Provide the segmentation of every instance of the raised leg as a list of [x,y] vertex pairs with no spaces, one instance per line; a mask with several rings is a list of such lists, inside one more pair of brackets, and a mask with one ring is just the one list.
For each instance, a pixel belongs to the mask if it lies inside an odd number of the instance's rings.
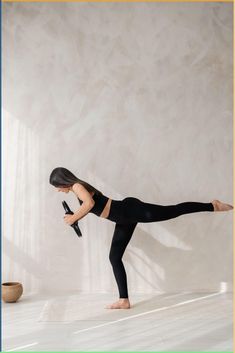
[[144,202],[138,199],[130,197],[122,201],[123,203],[125,220],[132,222],[138,222],[142,223],[151,222],[155,222],[168,220],[182,215],[197,212],[210,211],[214,211],[214,207],[212,203],[192,202],[185,202],[173,205],[161,205]]

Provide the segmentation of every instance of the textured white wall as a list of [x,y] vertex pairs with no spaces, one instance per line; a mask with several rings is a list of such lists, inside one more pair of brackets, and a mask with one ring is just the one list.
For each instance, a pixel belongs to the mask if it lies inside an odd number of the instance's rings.
[[[84,236],[80,239],[64,222],[61,201],[65,199],[74,210],[80,207],[73,194],[57,193],[49,183],[49,175],[53,168],[60,166],[68,168],[80,178],[87,181],[113,199],[135,196],[147,202],[166,205],[187,201],[209,202],[215,198],[232,204],[232,25],[233,3],[19,3],[3,3],[3,217],[3,281],[22,281],[26,291],[60,292],[77,290],[84,291],[110,291],[118,293],[108,256],[115,223],[90,214],[79,222]],[[182,216],[165,222],[139,224],[123,257],[128,277],[129,292],[188,291],[213,291],[232,287],[232,212],[201,213]]]

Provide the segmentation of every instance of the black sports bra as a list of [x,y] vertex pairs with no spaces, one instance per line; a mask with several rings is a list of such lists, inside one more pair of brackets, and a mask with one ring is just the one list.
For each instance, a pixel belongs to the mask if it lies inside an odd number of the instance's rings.
[[[92,197],[95,202],[93,208],[88,212],[93,213],[98,216],[100,216],[109,198],[102,194],[97,194],[95,193]],[[78,198],[80,205],[84,202],[82,201]]]

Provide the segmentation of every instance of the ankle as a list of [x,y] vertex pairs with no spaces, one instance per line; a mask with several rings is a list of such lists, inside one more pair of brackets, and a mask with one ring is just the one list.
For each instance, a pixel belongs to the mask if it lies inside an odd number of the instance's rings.
[[218,211],[218,209],[217,200],[214,200],[211,202],[214,208],[214,211]]

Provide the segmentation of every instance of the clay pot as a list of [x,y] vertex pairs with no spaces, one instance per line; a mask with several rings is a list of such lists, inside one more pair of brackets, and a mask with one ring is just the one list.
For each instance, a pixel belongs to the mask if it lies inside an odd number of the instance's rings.
[[17,282],[4,282],[6,283],[2,283],[2,300],[5,302],[16,302],[21,296],[23,292],[23,287],[21,283]]

